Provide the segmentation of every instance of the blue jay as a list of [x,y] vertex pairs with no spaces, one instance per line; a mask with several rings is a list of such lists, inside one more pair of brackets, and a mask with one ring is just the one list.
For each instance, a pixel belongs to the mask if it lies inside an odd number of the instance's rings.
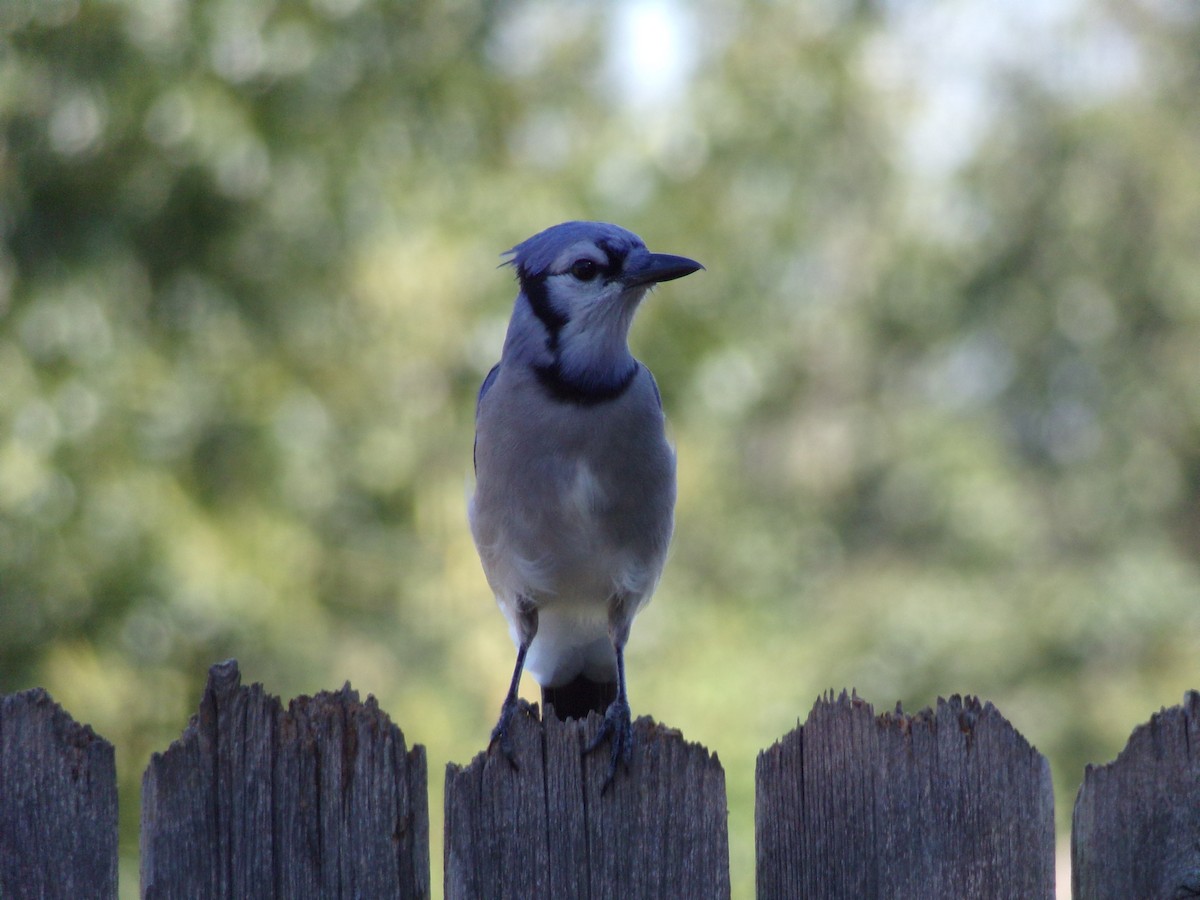
[[603,714],[603,725],[585,752],[611,737],[610,783],[619,761],[627,766],[632,754],[633,731],[626,689],[623,652],[634,616],[648,602],[663,569],[672,533],[676,488],[674,451],[666,440],[661,398],[653,376],[628,350],[627,335],[639,303],[654,284],[680,278],[704,267],[687,257],[650,253],[640,237],[620,227],[597,222],[566,222],[543,231],[506,252],[521,284],[499,362],[487,375],[478,394],[474,456],[477,485],[468,510],[472,533],[489,583],[509,624],[518,651],[512,681],[490,740],[513,763],[508,727],[518,707],[518,684],[526,667],[542,687],[543,707],[553,705],[560,718],[582,718],[592,709]]

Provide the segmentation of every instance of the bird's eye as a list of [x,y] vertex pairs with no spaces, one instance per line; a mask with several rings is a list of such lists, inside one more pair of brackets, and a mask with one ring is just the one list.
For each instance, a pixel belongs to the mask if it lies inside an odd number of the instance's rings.
[[598,273],[599,268],[596,262],[587,258],[582,258],[575,261],[570,268],[570,272],[577,280],[586,282],[594,279]]

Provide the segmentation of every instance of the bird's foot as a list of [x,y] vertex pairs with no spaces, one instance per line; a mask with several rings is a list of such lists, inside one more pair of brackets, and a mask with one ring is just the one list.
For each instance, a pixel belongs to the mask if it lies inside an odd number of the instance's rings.
[[503,703],[499,719],[492,732],[488,747],[489,753],[492,747],[498,745],[501,752],[515,771],[519,768],[516,762],[510,733],[510,728],[514,716],[519,708],[517,697],[509,696]]
[[610,764],[602,789],[602,794],[607,791],[613,780],[617,770],[618,763],[622,764],[627,773],[632,756],[634,741],[634,733],[630,706],[624,696],[618,696],[607,709],[600,728],[583,751],[585,755],[595,751],[606,738],[611,739]]

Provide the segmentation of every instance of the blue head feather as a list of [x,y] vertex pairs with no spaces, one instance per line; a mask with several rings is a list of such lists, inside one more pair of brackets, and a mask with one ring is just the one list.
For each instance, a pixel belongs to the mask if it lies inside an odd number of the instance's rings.
[[509,257],[504,264],[515,266],[521,279],[536,278],[544,274],[563,249],[579,241],[589,240],[605,249],[614,257],[623,258],[633,249],[645,246],[641,238],[626,229],[608,223],[584,221],[570,221],[550,227],[518,244],[502,255]]

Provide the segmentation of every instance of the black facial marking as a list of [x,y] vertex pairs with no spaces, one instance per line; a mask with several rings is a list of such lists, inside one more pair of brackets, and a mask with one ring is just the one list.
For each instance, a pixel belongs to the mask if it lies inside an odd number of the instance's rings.
[[607,256],[608,264],[605,268],[605,277],[610,278],[620,273],[624,265],[625,259],[628,253],[628,248],[603,238],[596,244]]
[[592,406],[613,400],[621,396],[629,388],[637,374],[640,364],[634,363],[629,370],[613,380],[600,382],[566,379],[557,360],[552,364],[532,366],[540,385],[554,401],[580,406]]
[[544,325],[548,333],[547,349],[553,352],[557,351],[559,334],[568,321],[567,317],[553,307],[550,301],[545,276],[522,280],[522,290],[534,314]]

